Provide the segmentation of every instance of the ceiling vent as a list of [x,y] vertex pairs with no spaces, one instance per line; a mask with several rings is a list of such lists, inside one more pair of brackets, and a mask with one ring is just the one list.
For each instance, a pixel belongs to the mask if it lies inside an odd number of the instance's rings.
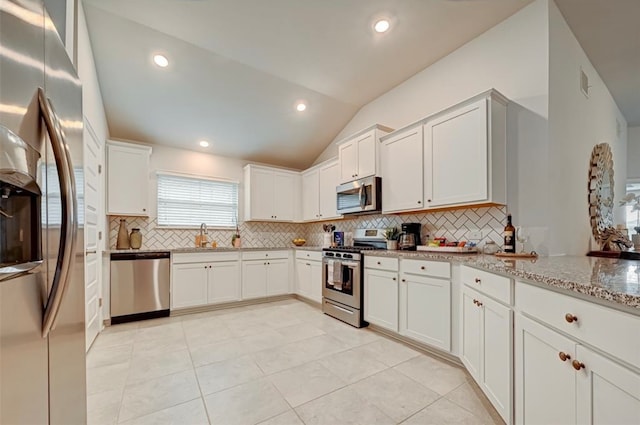
[[580,68],[580,88],[585,97],[589,98],[589,90],[591,86],[589,84],[589,78],[582,68]]

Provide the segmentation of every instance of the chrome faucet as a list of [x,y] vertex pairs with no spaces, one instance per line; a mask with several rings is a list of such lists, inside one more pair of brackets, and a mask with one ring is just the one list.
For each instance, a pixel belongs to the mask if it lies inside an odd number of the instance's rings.
[[207,237],[208,233],[207,227],[206,223],[202,223],[200,226],[200,247],[206,247],[208,243]]

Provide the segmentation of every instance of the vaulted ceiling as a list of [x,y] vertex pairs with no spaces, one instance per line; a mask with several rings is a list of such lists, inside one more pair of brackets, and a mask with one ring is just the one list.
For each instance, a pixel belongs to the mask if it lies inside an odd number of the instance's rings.
[[[530,0],[83,0],[111,137],[196,150],[224,156],[297,168],[308,167],[363,105],[402,82],[529,4]],[[640,0],[556,0],[557,4],[631,125],[640,125],[640,39],[637,20],[640,15]],[[373,23],[380,18],[388,18],[392,28],[382,35],[373,31]],[[169,58],[169,67],[159,69],[151,59],[158,52]],[[296,112],[295,105],[302,100],[309,106],[305,112]],[[200,139],[211,142],[208,148],[197,146]]]

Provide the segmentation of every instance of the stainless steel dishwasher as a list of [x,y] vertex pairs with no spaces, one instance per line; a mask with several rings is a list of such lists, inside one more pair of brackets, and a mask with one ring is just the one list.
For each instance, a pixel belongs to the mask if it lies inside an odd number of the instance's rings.
[[114,324],[146,319],[169,316],[170,296],[170,253],[166,251],[143,252],[111,253],[110,277],[111,297],[110,309],[111,313],[111,323]]

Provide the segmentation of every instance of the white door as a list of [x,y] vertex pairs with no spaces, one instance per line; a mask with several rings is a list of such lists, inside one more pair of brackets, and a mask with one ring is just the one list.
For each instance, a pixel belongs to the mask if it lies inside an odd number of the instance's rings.
[[275,172],[273,180],[274,181],[273,192],[273,209],[274,219],[280,221],[293,221],[294,217],[294,210],[295,186],[294,175],[291,174]]
[[311,278],[310,274],[311,272],[310,261],[301,259],[296,259],[296,293],[305,297],[311,298]]
[[406,336],[447,351],[451,350],[451,319],[450,284],[449,280],[403,274],[401,279],[402,297],[400,302],[404,316],[400,323],[406,328],[400,332]]
[[365,269],[364,276],[364,311],[365,319],[371,323],[393,331],[398,333],[398,295],[399,291],[396,272],[384,271],[373,269]]
[[322,167],[319,171],[319,214],[321,219],[327,219],[339,217],[337,210],[337,201],[336,188],[339,184],[340,174],[339,175],[340,169],[339,164],[337,161]]
[[267,296],[267,279],[266,260],[255,260],[253,261],[242,261],[242,299],[260,298]]
[[482,382],[483,389],[498,412],[502,416],[506,423],[511,423],[512,389],[512,314],[512,310],[484,296],[479,302],[483,313],[483,329]]
[[[426,124],[424,137],[425,141],[424,153],[425,175],[425,200],[427,206],[437,206],[484,201],[488,200],[488,161],[487,154],[488,150],[487,117],[487,100],[485,99],[438,118]],[[453,168],[458,171],[452,173]]]
[[394,136],[393,138],[384,141],[380,154],[381,164],[383,213],[424,209],[423,200],[423,131],[422,126],[417,126]]
[[552,424],[576,424],[576,375],[571,363],[575,358],[575,343],[569,339],[521,315],[517,315],[516,319],[515,356],[515,397],[516,414],[515,423],[525,425]]
[[322,265],[321,261],[309,261],[310,267],[311,297],[314,301],[321,302],[323,297],[322,291],[324,284],[322,281]]
[[584,365],[580,370],[575,372],[577,376],[576,382],[577,388],[577,423],[582,424],[640,424],[640,374],[630,370],[578,344],[576,355],[577,367]]
[[240,273],[240,261],[231,261],[229,262],[219,262],[211,263],[208,272],[208,303],[211,304],[235,301],[241,300]]
[[345,183],[356,179],[357,167],[357,147],[354,141],[339,145],[340,178],[340,182]]
[[477,305],[479,294],[464,285],[462,295],[462,306],[461,310],[462,316],[461,345],[460,349],[461,353],[461,360],[469,372],[477,382],[480,382],[481,371],[480,370],[481,365],[482,335],[482,310]]
[[98,238],[100,223],[100,216],[104,214],[100,195],[102,162],[103,154],[103,144],[96,135],[87,119],[85,117],[84,136],[84,210],[85,258],[85,304],[86,350],[88,351],[91,345],[102,328],[101,293],[101,266],[102,250]]
[[209,264],[201,263],[195,263],[193,264],[178,264],[173,266],[172,280],[171,309],[200,306],[208,304],[208,272]]
[[[317,220],[319,217],[319,172],[317,169],[302,175],[302,201],[303,203],[302,208],[303,220],[307,221],[312,220]],[[335,195],[335,189],[334,191],[334,197]]]
[[373,130],[358,138],[356,142],[357,146],[357,163],[356,178],[360,179],[366,177],[376,175],[376,145],[375,130]]
[[254,168],[251,171],[251,186],[250,190],[251,214],[251,219],[258,220],[272,220],[275,214],[273,210],[274,194],[274,175],[273,171]]
[[289,293],[289,261],[286,259],[279,259],[275,260],[267,260],[267,295],[270,296],[280,295]]

